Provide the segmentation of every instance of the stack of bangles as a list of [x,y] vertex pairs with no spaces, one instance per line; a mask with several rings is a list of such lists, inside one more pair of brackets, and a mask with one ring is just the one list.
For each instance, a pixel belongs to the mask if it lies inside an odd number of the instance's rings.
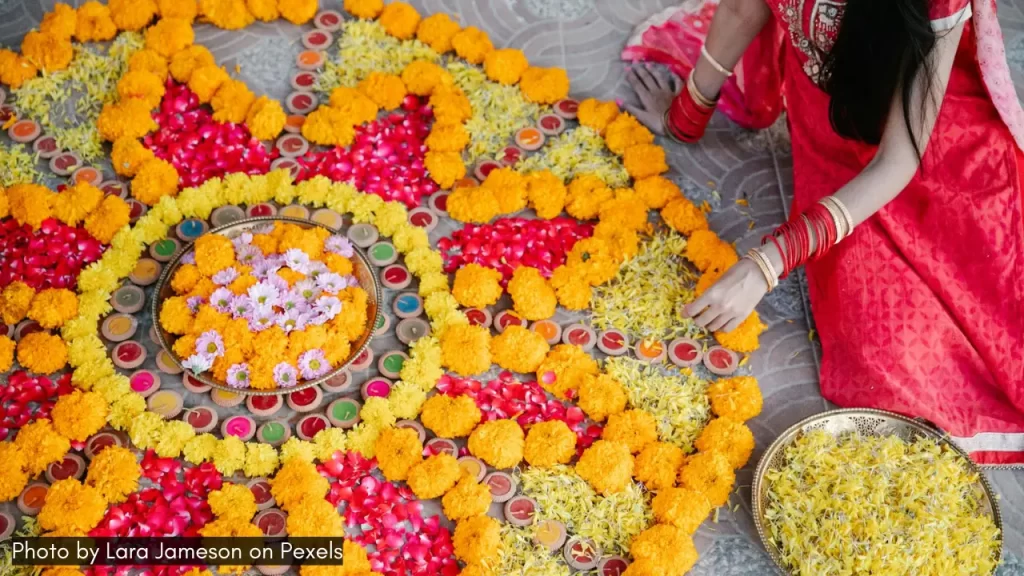
[[[778,280],[786,278],[792,270],[808,262],[819,259],[835,245],[852,233],[854,226],[853,218],[843,203],[834,196],[827,196],[814,205],[798,218],[784,224],[762,239],[762,246],[773,243],[781,255],[783,263],[783,272],[778,275],[771,261],[761,248],[753,248],[743,257],[754,262],[763,273],[770,292],[778,285]],[[814,250],[810,249],[812,234],[814,239]]]
[[663,121],[666,134],[673,140],[683,143],[695,143],[704,135],[705,129],[714,111],[717,101],[708,99],[697,90],[693,82],[693,73],[687,79],[683,90],[675,98],[666,112]]

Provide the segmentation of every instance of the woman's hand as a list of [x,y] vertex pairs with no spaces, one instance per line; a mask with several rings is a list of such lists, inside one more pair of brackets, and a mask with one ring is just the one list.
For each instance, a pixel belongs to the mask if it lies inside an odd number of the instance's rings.
[[711,331],[733,331],[749,316],[768,290],[768,286],[764,276],[757,264],[747,258],[743,258],[729,269],[718,281],[705,291],[703,295],[684,307],[684,314],[694,319],[696,324]]
[[635,91],[642,106],[627,105],[627,109],[642,123],[653,132],[664,136],[664,116],[682,86],[678,77],[668,72],[663,73],[637,64],[627,74],[627,80]]

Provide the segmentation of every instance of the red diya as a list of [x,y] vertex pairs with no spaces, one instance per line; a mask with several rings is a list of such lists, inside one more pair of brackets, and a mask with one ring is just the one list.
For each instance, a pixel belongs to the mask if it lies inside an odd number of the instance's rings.
[[33,376],[24,371],[19,370],[9,376],[6,386],[0,387],[0,441],[7,439],[12,432],[38,419],[48,419],[54,404],[58,397],[69,393],[73,390],[70,373],[62,375],[55,381],[43,376]]
[[154,117],[160,129],[143,138],[144,145],[155,153],[157,157],[168,161],[177,169],[182,187],[197,186],[211,178],[237,172],[252,174],[266,173],[269,169],[271,159],[266,149],[259,140],[253,137],[244,125],[213,121],[211,112],[201,106],[195,93],[185,86],[169,80],[160,106]]
[[0,222],[0,288],[5,287],[14,281],[21,281],[38,290],[49,288],[75,288],[79,274],[85,266],[99,259],[105,249],[104,245],[94,238],[83,228],[69,226],[51,218],[43,221],[38,230],[33,231],[30,226],[18,224],[12,217]]
[[555,268],[565,263],[567,254],[579,240],[591,237],[594,225],[578,222],[569,218],[557,218],[550,220],[515,218],[503,218],[486,225],[468,225],[439,241],[438,246],[444,258],[445,272],[452,273],[470,262],[494,269],[503,274],[503,284],[507,283],[515,269],[522,265],[535,267],[548,279]]

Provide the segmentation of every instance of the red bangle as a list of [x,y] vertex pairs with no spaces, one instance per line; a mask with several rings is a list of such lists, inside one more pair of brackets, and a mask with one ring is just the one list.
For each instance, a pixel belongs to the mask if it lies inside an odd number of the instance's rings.
[[666,114],[665,128],[672,136],[684,142],[691,143],[698,141],[703,135],[713,113],[715,109],[706,107],[694,101],[688,91],[684,89],[673,101]]

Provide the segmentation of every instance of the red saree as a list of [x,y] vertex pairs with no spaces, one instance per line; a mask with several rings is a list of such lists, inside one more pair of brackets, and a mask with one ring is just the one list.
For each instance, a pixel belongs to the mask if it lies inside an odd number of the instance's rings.
[[[946,0],[933,2],[932,17],[938,31],[967,20],[941,111],[919,172],[908,188],[822,259],[807,267],[811,304],[823,350],[820,380],[823,396],[841,406],[881,408],[931,420],[952,435],[979,463],[997,465],[1024,463],[1024,219],[1022,215],[1024,116],[1010,83],[993,0]],[[811,37],[827,52],[841,22],[843,2],[832,0],[769,0],[780,26],[769,26],[739,68],[761,74],[781,74],[781,90],[767,82],[768,92],[740,77],[729,83],[730,102],[725,111],[747,127],[763,126],[784,92],[792,143],[794,170],[794,215],[842,186],[862,170],[877,151],[874,147],[843,139],[830,130],[827,95],[813,82],[818,63],[806,44]],[[628,47],[624,57],[645,57],[643,47],[671,29],[663,24],[633,36],[641,42]],[[763,47],[782,30],[787,40],[781,43],[782,58],[765,58]]]

